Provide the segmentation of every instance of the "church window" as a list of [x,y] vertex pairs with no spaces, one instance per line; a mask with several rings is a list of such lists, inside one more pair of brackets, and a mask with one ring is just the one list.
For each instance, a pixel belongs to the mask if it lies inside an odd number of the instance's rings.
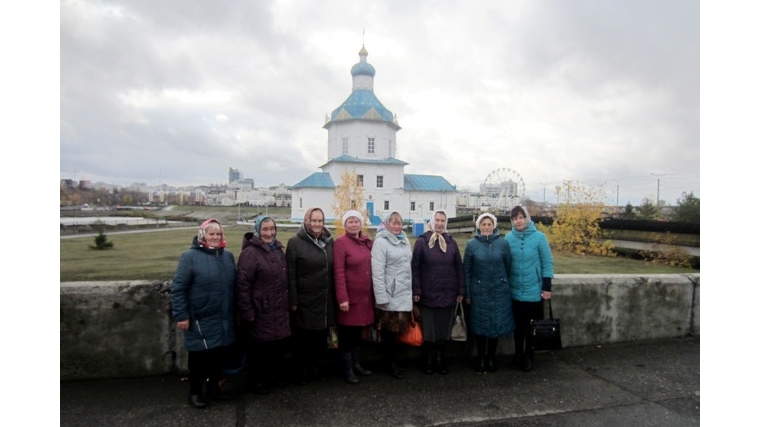
[[413,211],[415,211],[416,203],[415,201],[412,201],[410,206],[410,210]]
[[379,188],[383,188],[384,178],[382,175],[378,175],[376,179],[376,187]]
[[384,200],[384,210],[386,211],[390,210],[390,202],[386,200],[385,202]]
[[435,203],[434,202],[430,202],[429,206],[429,210],[432,211],[436,210],[435,209],[434,207]]
[[364,176],[362,175],[357,175],[357,185],[361,187],[365,186],[364,185]]
[[375,138],[373,137],[368,137],[368,139],[367,150],[368,154],[374,154],[375,152]]
[[342,154],[344,154],[344,155],[348,154],[348,138],[344,137],[342,139]]

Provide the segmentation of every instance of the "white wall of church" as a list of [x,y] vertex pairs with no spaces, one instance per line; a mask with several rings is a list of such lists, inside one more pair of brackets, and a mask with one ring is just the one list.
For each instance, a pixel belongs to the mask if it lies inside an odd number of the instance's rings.
[[[395,157],[395,137],[396,130],[385,122],[375,122],[363,120],[352,120],[333,124],[328,129],[328,158],[335,158],[344,154],[363,159],[383,159],[389,157]],[[374,153],[368,153],[368,138],[374,138]],[[343,138],[348,138],[348,153],[343,153]]]
[[[436,210],[443,210],[449,218],[456,216],[455,193],[433,192],[404,192],[402,187],[397,188],[375,189],[364,188],[364,200],[361,205],[361,209],[367,209],[368,202],[372,205],[374,214],[382,219],[394,211],[398,211],[404,219],[414,222],[428,221]],[[326,222],[330,223],[336,218],[342,217],[343,212],[334,212],[332,208],[334,197],[334,190],[309,188],[293,190],[291,216],[293,220],[301,221],[306,210],[311,207],[320,207],[325,212]],[[414,201],[414,209],[411,208]]]
[[293,190],[292,196],[291,219],[297,221],[302,221],[306,210],[312,207],[319,207],[324,211],[326,224],[336,218],[331,206],[334,200],[334,189],[303,188]]

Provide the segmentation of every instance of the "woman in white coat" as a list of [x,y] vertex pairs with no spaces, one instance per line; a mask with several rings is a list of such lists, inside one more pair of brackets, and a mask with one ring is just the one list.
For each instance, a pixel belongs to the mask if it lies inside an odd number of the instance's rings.
[[398,212],[392,212],[379,227],[371,252],[371,256],[373,287],[377,309],[376,314],[376,328],[380,331],[385,361],[390,375],[394,378],[399,379],[403,377],[396,361],[397,345],[397,335],[406,330],[410,323],[413,308],[412,297],[412,271],[411,267],[412,255],[411,245],[403,230],[403,219]]

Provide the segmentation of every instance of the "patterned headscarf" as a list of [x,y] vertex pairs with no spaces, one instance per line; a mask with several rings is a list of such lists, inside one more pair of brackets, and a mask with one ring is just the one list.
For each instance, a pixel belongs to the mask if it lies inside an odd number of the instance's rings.
[[[226,247],[226,242],[223,229],[221,222],[214,218],[210,218],[202,223],[198,231],[197,236],[199,244],[204,247],[213,249],[217,249]],[[205,239],[206,231],[209,227],[214,225],[218,226],[222,236],[219,246],[215,248],[208,245]]]
[[275,228],[275,232],[273,241],[268,245],[274,247],[275,242],[277,235],[277,227],[276,223],[272,217],[268,216],[260,216],[256,218],[254,225],[253,234],[259,239],[261,239],[261,231],[262,223],[270,219],[273,223]]
[[403,230],[397,235],[393,234],[390,229],[389,225],[391,218],[394,214],[398,215],[403,219],[398,211],[394,211],[387,215],[381,224],[377,227],[377,233],[386,233],[387,235],[394,236],[398,241],[402,241],[407,240],[407,238]]
[[444,233],[447,233],[446,225],[444,226],[444,230],[440,233],[436,232],[435,227],[435,219],[436,215],[441,214],[446,218],[446,224],[447,222],[447,217],[445,212],[441,210],[437,210],[433,215],[431,219],[425,224],[426,232],[429,231],[432,233],[430,238],[428,242],[428,246],[432,249],[437,241],[441,250],[445,253],[447,248],[447,243],[443,236]]
[[[314,238],[310,232],[310,226],[311,214],[315,211],[321,212],[323,216],[323,220],[325,217],[324,212],[321,208],[317,207],[312,207],[307,209],[304,215],[304,219],[302,225],[302,227],[307,234],[308,235]],[[324,234],[324,223],[323,225],[322,232],[317,238]]]

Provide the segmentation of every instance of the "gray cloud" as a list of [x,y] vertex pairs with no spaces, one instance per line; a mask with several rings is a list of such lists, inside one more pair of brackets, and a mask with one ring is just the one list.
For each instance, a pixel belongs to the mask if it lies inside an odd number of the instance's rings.
[[683,190],[699,192],[699,76],[699,3],[685,0],[665,2],[532,1],[443,1],[362,3],[324,2],[247,1],[224,4],[200,1],[118,1],[107,3],[79,0],[64,0],[60,9],[60,176],[125,184],[139,182],[183,185],[226,182],[228,166],[238,168],[261,185],[295,184],[327,161],[324,118],[350,94],[350,72],[363,40],[377,71],[374,90],[381,101],[400,118],[399,158],[410,163],[406,173],[443,175],[459,188],[476,188],[492,170],[512,168],[524,178],[529,195],[535,199],[564,180],[610,183],[610,189],[635,204],[654,195],[658,176],[669,193],[660,196],[673,202]]

